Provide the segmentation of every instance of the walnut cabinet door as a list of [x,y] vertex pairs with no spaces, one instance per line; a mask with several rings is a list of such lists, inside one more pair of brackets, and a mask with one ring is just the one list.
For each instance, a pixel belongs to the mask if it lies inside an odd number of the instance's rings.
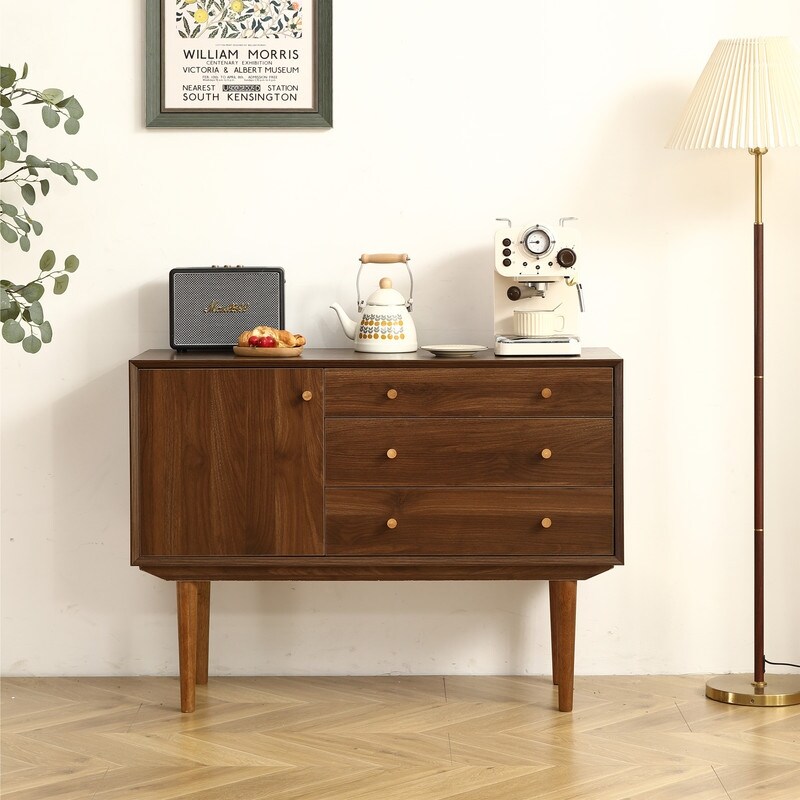
[[133,498],[134,526],[138,531],[138,552],[144,556],[202,556],[315,555],[324,553],[323,527],[322,442],[323,433],[322,370],[250,368],[246,369],[143,369],[138,376],[138,417],[133,468],[139,477]]

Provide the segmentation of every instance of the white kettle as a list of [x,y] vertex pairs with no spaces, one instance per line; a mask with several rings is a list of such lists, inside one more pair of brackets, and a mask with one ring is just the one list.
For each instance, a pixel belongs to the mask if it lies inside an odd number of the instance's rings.
[[[359,320],[352,320],[337,302],[330,306],[337,314],[346,335],[355,342],[355,351],[369,353],[400,353],[415,352],[418,348],[415,326],[410,314],[413,304],[413,278],[408,262],[408,254],[363,254],[360,258],[361,265],[356,279]],[[388,277],[380,278],[379,287],[364,302],[361,298],[359,285],[361,272],[366,263],[388,264],[404,262],[409,274],[411,288],[408,301],[392,285],[392,281]]]

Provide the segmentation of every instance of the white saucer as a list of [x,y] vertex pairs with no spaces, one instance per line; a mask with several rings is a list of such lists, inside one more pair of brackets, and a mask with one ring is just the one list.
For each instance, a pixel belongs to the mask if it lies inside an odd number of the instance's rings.
[[443,344],[439,345],[434,345],[422,346],[421,349],[431,352],[435,356],[445,358],[465,358],[470,357],[481,351],[489,350],[486,346],[476,345],[450,344]]

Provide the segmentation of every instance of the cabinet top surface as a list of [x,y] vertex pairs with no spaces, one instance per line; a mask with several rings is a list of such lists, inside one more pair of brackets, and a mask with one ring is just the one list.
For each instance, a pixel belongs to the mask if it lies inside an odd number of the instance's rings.
[[227,350],[177,352],[165,349],[149,350],[130,360],[132,364],[141,368],[196,368],[200,367],[287,368],[365,367],[472,368],[499,367],[510,368],[526,366],[611,366],[621,363],[622,359],[608,348],[584,348],[580,356],[547,356],[543,357],[507,356],[497,357],[491,349],[467,358],[440,358],[422,350],[413,353],[395,354],[377,354],[357,353],[350,349],[310,349],[306,348],[298,358],[273,358],[239,357]]

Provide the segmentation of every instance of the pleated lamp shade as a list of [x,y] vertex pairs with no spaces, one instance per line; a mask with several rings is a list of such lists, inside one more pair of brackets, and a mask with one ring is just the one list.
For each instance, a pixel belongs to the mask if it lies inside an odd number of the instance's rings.
[[800,145],[800,57],[787,37],[766,37],[722,40],[716,46],[688,101],[681,118],[666,146],[673,149],[750,148],[770,148]]

